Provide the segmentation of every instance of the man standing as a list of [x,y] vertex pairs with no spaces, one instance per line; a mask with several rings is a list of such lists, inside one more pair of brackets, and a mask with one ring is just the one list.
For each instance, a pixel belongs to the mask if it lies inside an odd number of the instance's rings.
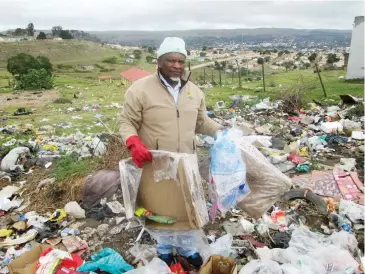
[[[152,156],[150,150],[160,150],[181,153],[195,153],[195,134],[199,133],[214,136],[221,126],[206,116],[206,110],[204,94],[196,85],[189,81],[190,73],[185,72],[185,61],[187,54],[185,43],[181,38],[173,37],[167,37],[163,42],[157,52],[157,62],[158,66],[157,73],[134,82],[126,92],[124,106],[121,118],[120,133],[132,155],[132,159],[137,166],[143,168],[143,172],[138,195],[143,196],[143,203],[153,206],[152,200],[157,198],[151,192],[151,182],[146,179],[147,170],[151,170],[151,164]],[[194,245],[188,250],[177,247],[178,252],[183,256],[193,265],[197,267],[201,267],[202,259]],[[172,246],[157,243],[157,250],[160,257],[170,266],[173,260],[172,253]],[[148,210],[157,214],[158,208],[151,209],[146,206]],[[170,195],[175,195],[172,189]],[[162,185],[156,184],[156,188]],[[167,186],[170,190],[173,186]]]

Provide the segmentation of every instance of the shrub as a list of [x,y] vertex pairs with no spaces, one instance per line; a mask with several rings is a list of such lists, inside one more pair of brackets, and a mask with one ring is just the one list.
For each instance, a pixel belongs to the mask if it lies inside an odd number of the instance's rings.
[[44,69],[43,68],[38,70],[34,69],[29,70],[27,74],[24,74],[20,75],[19,80],[19,88],[24,90],[27,89],[33,90],[36,89],[49,89],[53,87],[53,79],[51,75]]
[[102,62],[105,63],[116,64],[117,62],[117,57],[113,56],[115,57],[108,58],[103,60]]
[[74,67],[72,65],[66,64],[58,64],[56,65],[57,69],[61,69],[59,70],[64,69],[71,69]]
[[70,99],[62,98],[58,98],[54,101],[53,102],[53,103],[60,104],[72,104],[72,101]]

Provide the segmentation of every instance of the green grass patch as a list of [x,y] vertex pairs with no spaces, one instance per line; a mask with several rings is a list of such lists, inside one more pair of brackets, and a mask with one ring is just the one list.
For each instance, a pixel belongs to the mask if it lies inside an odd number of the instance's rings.
[[73,154],[66,156],[59,159],[55,164],[54,170],[52,174],[57,181],[62,181],[67,180],[74,176],[78,175],[81,176],[86,175],[93,171],[98,164],[100,164],[101,159],[95,158],[89,158],[78,160],[77,156]]

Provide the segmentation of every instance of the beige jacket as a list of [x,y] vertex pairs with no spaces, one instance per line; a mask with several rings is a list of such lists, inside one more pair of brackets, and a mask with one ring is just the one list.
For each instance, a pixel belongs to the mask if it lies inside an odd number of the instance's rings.
[[174,152],[189,153],[194,153],[195,149],[195,133],[199,133],[211,136],[213,136],[220,127],[215,121],[206,116],[206,110],[204,94],[196,85],[189,81],[190,74],[184,75],[177,104],[175,104],[174,98],[169,92],[164,84],[161,80],[158,71],[154,74],[139,80],[132,84],[125,94],[125,100],[121,118],[120,133],[125,142],[131,135],[138,135],[146,146],[153,150],[162,150]]

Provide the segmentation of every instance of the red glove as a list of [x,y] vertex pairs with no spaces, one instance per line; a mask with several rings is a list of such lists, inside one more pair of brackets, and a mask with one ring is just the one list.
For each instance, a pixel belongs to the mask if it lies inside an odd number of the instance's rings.
[[132,161],[140,168],[142,168],[144,163],[146,162],[150,162],[152,161],[152,157],[151,153],[148,148],[144,145],[139,137],[134,135],[134,136],[129,137],[126,141],[126,145],[127,147],[130,151],[132,155]]

